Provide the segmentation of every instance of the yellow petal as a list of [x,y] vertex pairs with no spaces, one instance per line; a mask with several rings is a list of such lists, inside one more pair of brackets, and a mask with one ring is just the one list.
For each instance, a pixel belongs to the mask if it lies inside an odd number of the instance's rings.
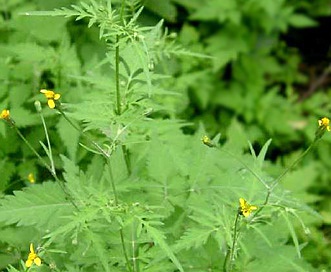
[[34,253],[33,243],[30,243],[30,253],[34,254],[35,252]]
[[29,259],[25,262],[25,266],[29,268],[30,267],[32,266],[33,260]]
[[54,109],[55,107],[55,103],[53,99],[50,99],[49,98],[48,103],[49,108]]
[[245,199],[241,198],[239,200],[240,205],[242,208],[246,206],[246,202],[247,203]]
[[4,109],[1,113],[0,118],[3,119],[8,119],[10,115],[9,110]]
[[60,94],[55,94],[54,96],[54,100],[58,100],[61,96]]
[[250,208],[251,211],[257,210],[259,208],[257,206],[253,205],[251,205]]
[[37,256],[34,260],[34,263],[38,266],[42,265],[41,264],[41,259],[38,257]]

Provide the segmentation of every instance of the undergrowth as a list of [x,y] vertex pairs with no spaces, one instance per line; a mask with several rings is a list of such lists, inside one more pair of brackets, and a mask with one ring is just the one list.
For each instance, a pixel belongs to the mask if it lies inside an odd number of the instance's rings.
[[[258,151],[247,140],[247,135],[234,118],[221,145],[219,134],[211,140],[201,123],[193,134],[184,134],[183,130],[192,127],[191,123],[176,118],[176,107],[185,99],[166,82],[170,80],[167,66],[169,59],[178,57],[200,61],[216,61],[207,55],[191,52],[175,42],[176,35],[165,30],[162,20],[153,26],[146,26],[139,23],[143,8],[139,1],[90,1],[46,12],[21,10],[16,29],[25,28],[29,21],[54,23],[55,29],[49,36],[31,31],[37,41],[1,46],[8,56],[2,68],[3,90],[0,95],[2,109],[1,140],[3,153],[8,154],[1,166],[5,171],[1,178],[2,197],[0,201],[0,240],[2,249],[0,267],[9,271],[225,271],[317,271],[301,254],[306,245],[296,232],[299,228],[308,236],[310,231],[305,222],[319,221],[321,217],[282,185],[296,173],[297,165],[317,144],[329,127],[329,119],[314,120],[315,132],[310,130],[311,140],[304,152],[296,156],[286,168],[276,167],[265,158],[272,141],[268,140]],[[93,45],[76,52],[65,24],[70,20],[83,21],[88,27],[83,34],[98,30],[98,36],[102,43],[92,52]],[[21,33],[8,34],[8,40],[19,40]],[[87,62],[83,56],[84,49],[89,52],[91,60]],[[10,183],[14,172],[17,179],[17,183]],[[8,21],[7,30],[13,27]],[[220,63],[213,63],[216,70]],[[194,18],[202,18],[198,12]]]

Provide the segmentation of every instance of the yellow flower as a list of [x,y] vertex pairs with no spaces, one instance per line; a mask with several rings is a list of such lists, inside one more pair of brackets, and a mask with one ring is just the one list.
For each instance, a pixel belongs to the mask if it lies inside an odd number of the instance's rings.
[[318,121],[319,126],[316,130],[315,133],[315,141],[319,140],[324,135],[326,131],[330,131],[330,122],[329,118],[325,117],[324,117],[319,120]]
[[29,182],[33,184],[34,182],[35,184],[35,178],[33,174],[34,173],[29,173],[28,178]]
[[330,125],[330,120],[326,117],[321,118],[323,119],[318,120],[319,126],[320,128],[324,130],[326,129],[327,131],[331,131],[330,127],[329,123]]
[[44,94],[48,100],[48,104],[49,108],[54,109],[55,107],[55,100],[57,100],[62,96],[59,94],[55,93],[52,91],[44,89],[40,90],[40,92]]
[[248,217],[252,212],[253,211],[258,209],[258,207],[254,205],[250,205],[245,199],[241,198],[239,200],[240,207],[239,205],[239,214],[243,215],[244,217]]
[[28,256],[28,258],[25,263],[26,267],[31,267],[33,263],[37,265],[38,266],[42,265],[41,264],[41,260],[37,255],[34,250],[33,245],[31,242],[30,247],[30,252]]
[[0,117],[0,118],[5,120],[9,120],[10,116],[9,110],[5,109],[3,110],[2,111]]
[[205,135],[206,136],[203,136],[201,140],[202,140],[203,144],[204,144],[210,147],[215,147],[215,146],[211,141],[209,137]]

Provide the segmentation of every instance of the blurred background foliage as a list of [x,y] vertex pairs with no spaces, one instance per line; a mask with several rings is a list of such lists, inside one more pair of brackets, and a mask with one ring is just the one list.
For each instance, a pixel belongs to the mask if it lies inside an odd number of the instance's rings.
[[[202,123],[211,137],[221,132],[221,142],[227,140],[228,135],[238,135],[238,139],[232,137],[231,141],[249,141],[258,149],[269,139],[273,140],[268,155],[271,171],[277,171],[278,166],[288,166],[313,140],[318,118],[325,116],[330,117],[331,25],[331,0],[212,0],[147,0],[142,2],[145,8],[139,20],[142,25],[154,25],[163,18],[169,31],[186,48],[193,52],[205,54],[211,58],[173,58],[154,67],[170,74],[167,89],[180,93],[180,99],[167,98],[168,106],[173,109],[171,115],[194,123],[184,133],[193,133]],[[95,68],[106,52],[104,42],[99,40],[97,28],[86,28],[86,20],[76,21],[72,19],[22,16],[24,12],[34,10],[50,10],[79,2],[72,0],[0,0],[0,108],[9,108],[18,126],[37,150],[42,150],[38,142],[45,137],[33,104],[36,99],[43,99],[38,90],[42,88],[67,90],[65,100],[74,103],[80,101],[84,87],[78,77],[91,74],[91,68]],[[322,221],[311,220],[310,225],[311,234],[308,246],[302,252],[306,259],[319,269],[331,270],[331,197],[330,161],[331,136],[327,135],[312,153],[304,159],[299,170],[287,176],[284,186],[318,211],[323,217]],[[47,176],[33,155],[17,138],[16,134],[1,122],[0,127],[0,194],[9,194],[14,190],[29,185],[28,174],[33,172],[38,183]],[[58,122],[58,116],[50,110],[45,110],[55,152],[65,154],[78,163],[88,159],[84,150],[77,151],[79,135],[64,122]],[[308,238],[302,233],[302,239]]]

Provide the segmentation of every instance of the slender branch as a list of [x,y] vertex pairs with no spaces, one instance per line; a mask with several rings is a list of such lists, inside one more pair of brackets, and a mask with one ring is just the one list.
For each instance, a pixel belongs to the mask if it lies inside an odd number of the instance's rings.
[[110,161],[109,159],[107,164],[108,166],[109,175],[112,188],[114,196],[115,205],[117,206],[118,204],[118,196],[116,188],[114,179],[111,167]]
[[53,173],[56,173],[53,157],[52,152],[52,150],[49,137],[48,131],[46,125],[45,120],[43,116],[42,111],[38,111],[41,119],[42,121],[43,126],[46,138],[48,148],[50,164],[51,164],[51,169]]
[[81,136],[91,143],[106,159],[110,157],[110,155],[101,147],[87,135],[75,124],[71,121],[63,111],[61,108],[62,107],[57,107],[57,108],[62,115],[69,123],[69,124],[79,132]]
[[29,148],[35,155],[39,160],[47,169],[56,180],[57,178],[56,173],[52,171],[52,169],[46,162],[32,146],[23,135],[16,126],[12,127],[14,128],[16,132],[19,136]]
[[125,162],[128,173],[128,175],[131,175],[132,171],[131,168],[131,164],[129,156],[128,151],[125,145],[123,145],[121,146]]
[[252,174],[267,188],[269,188],[269,185],[256,173],[244,162],[238,157],[230,152],[224,149],[222,149],[219,147],[218,147],[220,150],[227,154],[235,159],[240,163]]
[[138,258],[139,254],[139,248],[136,244],[137,237],[136,236],[136,226],[135,221],[133,221],[132,226],[132,242],[131,240],[132,246],[132,254],[133,270],[134,272],[138,272],[140,271]]
[[32,146],[27,140],[24,136],[15,125],[13,127],[18,135],[35,155],[51,174],[55,180],[59,185],[69,200],[78,211],[78,207],[77,206],[72,199],[71,195],[67,192],[66,188],[63,181],[59,179],[58,178],[55,171],[53,173],[52,169],[46,162]]
[[269,201],[269,199],[273,191],[285,175],[297,165],[309,152],[314,145],[318,140],[315,139],[305,151],[288,167],[273,181],[270,187],[268,187],[268,190],[263,204],[262,205],[254,215],[253,218],[257,217],[260,212],[261,214],[261,212],[268,203]]
[[[232,270],[234,260],[235,248],[237,243],[238,231],[237,227],[240,214],[237,212],[234,224],[233,237],[232,246],[231,246],[229,255],[226,256],[224,263],[223,270],[227,272],[231,272]],[[228,265],[228,270],[227,268]]]
[[[129,272],[133,272],[132,271],[127,253],[126,247],[125,245],[123,229],[121,228],[120,227],[119,234],[120,232],[120,237],[123,253],[126,261],[126,265],[128,269]],[[107,162],[109,172],[110,180],[114,196],[114,200],[116,207],[118,204],[118,196],[117,192],[113,175],[111,167],[110,160],[108,160],[108,164]]]
[[115,73],[116,91],[116,111],[117,115],[121,115],[122,111],[121,106],[121,96],[120,87],[119,68],[119,64],[120,60],[119,53],[119,35],[116,35],[116,39],[115,54]]
[[271,192],[274,189],[285,175],[296,166],[299,161],[303,159],[309,152],[314,145],[315,141],[309,145],[309,146],[293,163],[287,168],[275,179],[271,185]]

